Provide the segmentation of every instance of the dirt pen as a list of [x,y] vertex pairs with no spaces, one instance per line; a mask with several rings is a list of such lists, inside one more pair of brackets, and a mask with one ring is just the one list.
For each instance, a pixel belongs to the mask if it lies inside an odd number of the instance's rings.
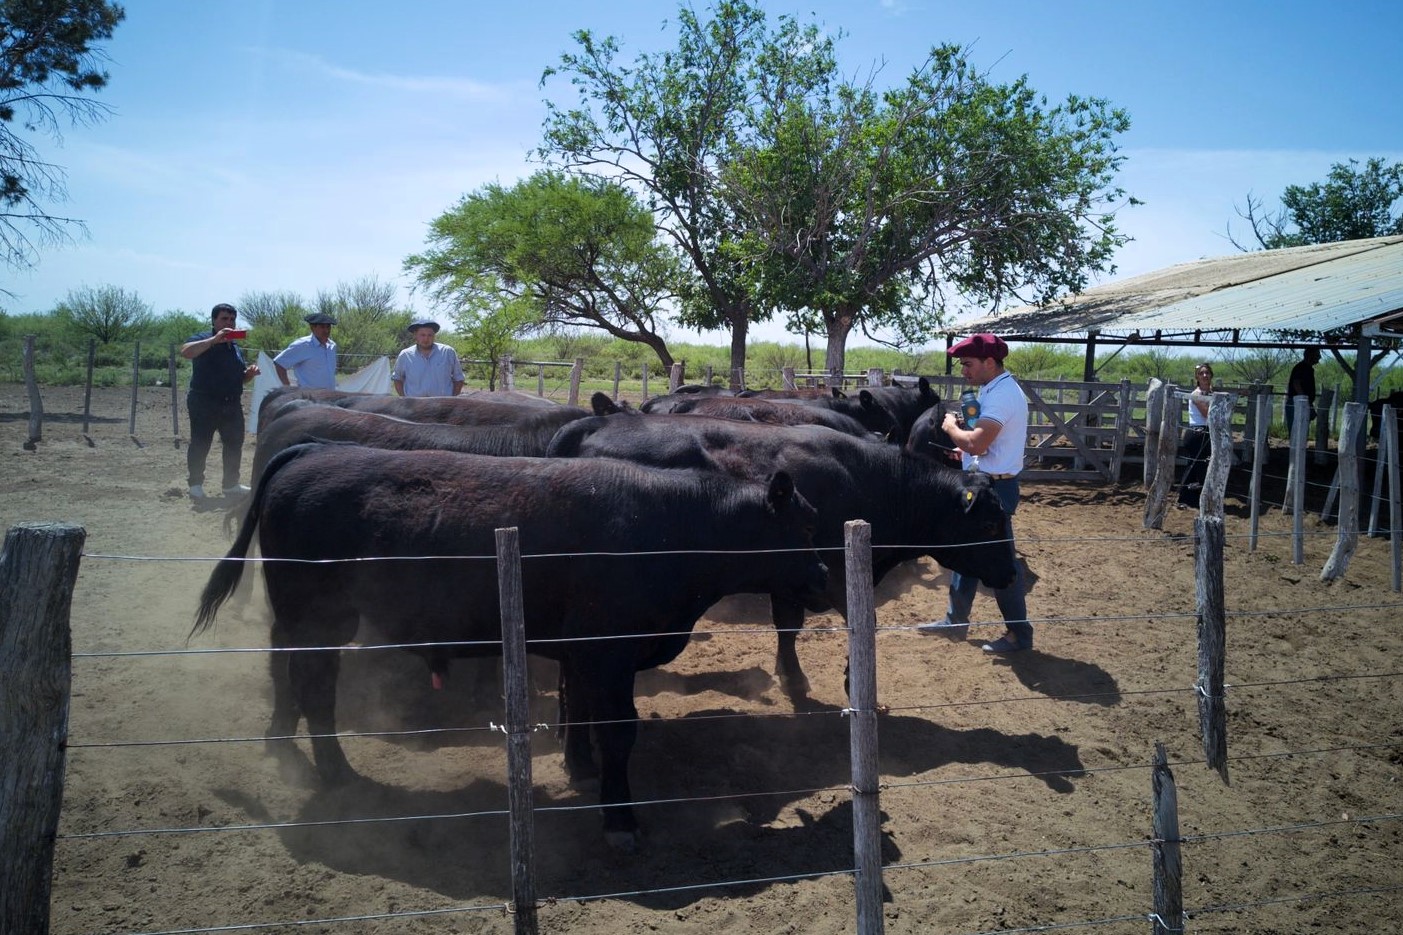
[[[1336,468],[1306,461],[1303,509],[1284,514],[1288,452],[1273,449],[1262,462],[1258,545],[1249,549],[1250,464],[1231,470],[1223,506],[1221,587],[1226,646],[1221,694],[1202,678],[1197,636],[1204,619],[1194,511],[1168,509],[1159,529],[1145,529],[1147,496],[1137,475],[1117,484],[1030,480],[1016,522],[1039,640],[1035,652],[992,660],[977,649],[999,626],[975,626],[966,642],[921,635],[914,626],[941,614],[946,573],[925,560],[891,574],[875,594],[874,706],[849,702],[842,688],[849,635],[836,615],[811,616],[798,648],[814,686],[813,707],[795,711],[773,680],[774,639],[764,603],[738,597],[715,606],[677,662],[639,677],[640,739],[631,770],[647,837],[636,857],[603,848],[593,796],[567,786],[550,729],[530,732],[536,923],[544,932],[862,932],[859,894],[872,879],[854,845],[865,801],[878,804],[877,853],[886,894],[875,922],[891,932],[1013,932],[1065,927],[1140,934],[1158,923],[1154,870],[1179,854],[1186,931],[1275,933],[1371,931],[1403,908],[1400,614],[1388,539],[1363,536],[1342,575],[1322,582],[1340,530],[1319,520]],[[198,591],[226,544],[220,502],[194,504],[184,497],[184,452],[171,443],[168,399],[155,389],[139,393],[135,446],[126,419],[129,390],[99,391],[89,447],[78,432],[83,391],[44,387],[45,437],[26,451],[27,394],[17,385],[0,391],[0,524],[65,520],[87,529],[71,607],[73,676],[64,785],[49,906],[54,933],[218,931],[426,932],[514,930],[508,750],[502,701],[477,695],[472,672],[455,661],[446,689],[434,692],[420,661],[397,652],[347,652],[338,707],[348,755],[364,781],[329,793],[288,784],[260,751],[267,713],[266,611],[256,585],[212,637],[186,644]],[[1217,696],[1225,706],[1226,781],[1205,760],[1199,701]],[[851,769],[851,727],[868,715],[876,731],[875,790]],[[1177,803],[1178,836],[1155,814],[1156,744],[1163,745]],[[15,697],[8,603],[2,697],[8,712],[33,708]],[[555,716],[548,693],[531,696],[527,723],[549,725]],[[993,600],[981,595],[975,613],[992,614]]]

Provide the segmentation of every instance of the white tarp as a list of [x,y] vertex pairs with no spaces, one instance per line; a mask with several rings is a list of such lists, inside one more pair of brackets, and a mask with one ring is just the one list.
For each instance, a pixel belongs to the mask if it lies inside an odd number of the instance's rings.
[[[381,357],[354,373],[337,377],[337,388],[348,391],[388,395],[391,391],[391,364],[388,357]],[[250,407],[246,429],[250,433],[257,433],[258,410],[263,397],[274,388],[282,385],[277,375],[273,360],[261,350],[256,360],[261,373],[253,380]]]

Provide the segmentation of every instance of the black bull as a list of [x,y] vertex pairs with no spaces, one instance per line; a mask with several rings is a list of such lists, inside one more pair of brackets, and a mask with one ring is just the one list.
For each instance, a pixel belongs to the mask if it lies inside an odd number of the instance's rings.
[[[760,425],[686,415],[618,415],[583,419],[562,428],[547,450],[551,457],[618,457],[661,467],[706,468],[750,480],[776,469],[788,472],[820,514],[814,540],[831,570],[827,590],[828,605],[846,611],[846,584],[843,553],[845,522],[858,518],[871,523],[874,584],[900,563],[925,555],[962,574],[972,575],[991,587],[1004,587],[1013,582],[1016,569],[1007,518],[987,475],[952,470],[945,458],[928,457],[817,427]],[[771,594],[772,616],[778,634],[777,673],[787,694],[798,703],[807,695],[810,687],[797,657],[796,636],[803,623],[804,606],[783,595]]]
[[[527,651],[560,661],[563,687],[571,706],[565,741],[566,770],[575,781],[599,775],[606,836],[616,845],[629,846],[636,830],[626,767],[636,733],[633,681],[636,670],[664,664],[680,654],[696,621],[713,603],[728,594],[777,592],[800,602],[817,600],[827,572],[810,545],[815,513],[782,471],[763,484],[741,482],[715,473],[661,470],[622,461],[503,458],[432,451],[383,451],[352,446],[302,445],[281,453],[268,464],[234,544],[212,573],[201,597],[194,632],[206,630],[238,583],[254,533],[258,532],[275,649],[270,661],[275,704],[267,735],[270,753],[297,758],[290,738],[301,715],[308,721],[316,770],[323,781],[333,784],[354,775],[333,733],[339,647],[355,638],[362,616],[393,644],[488,642],[484,645],[422,649],[433,667],[445,654],[486,655],[501,651],[494,536],[497,528],[519,528]],[[588,732],[593,721],[601,768],[595,771]]]

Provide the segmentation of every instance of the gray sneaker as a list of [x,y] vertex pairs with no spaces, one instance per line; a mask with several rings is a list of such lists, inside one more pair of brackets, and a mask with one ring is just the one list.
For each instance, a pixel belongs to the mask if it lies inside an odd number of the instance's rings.
[[240,497],[248,494],[252,491],[249,486],[241,484],[237,484],[223,488],[223,495],[226,497]]
[[193,499],[199,500],[205,498],[206,496],[203,486],[198,484],[189,486],[189,496]]

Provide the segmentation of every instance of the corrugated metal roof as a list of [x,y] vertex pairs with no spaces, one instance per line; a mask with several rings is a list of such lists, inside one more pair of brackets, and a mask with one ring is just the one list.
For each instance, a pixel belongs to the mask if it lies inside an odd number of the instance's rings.
[[1287,329],[1329,333],[1403,312],[1403,237],[1397,236],[1238,254],[1186,263],[1096,287],[1042,306],[1028,306],[956,325],[952,333],[963,334],[985,331],[1008,335],[1071,336],[1095,331],[1108,336],[1162,332],[1166,335],[1238,331],[1246,334]]

